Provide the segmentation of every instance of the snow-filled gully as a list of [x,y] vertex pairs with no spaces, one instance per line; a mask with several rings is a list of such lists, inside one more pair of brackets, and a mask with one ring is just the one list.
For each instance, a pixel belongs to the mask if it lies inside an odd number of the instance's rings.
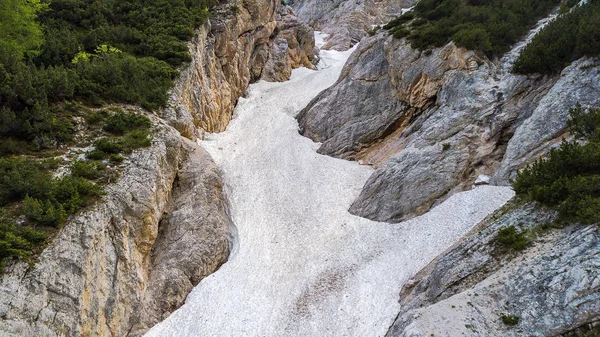
[[351,215],[346,211],[374,169],[356,163],[316,154],[317,144],[299,135],[294,117],[318,93],[334,83],[351,52],[321,51],[321,70],[295,69],[290,81],[282,83],[261,82],[250,86],[247,98],[241,98],[232,121],[224,133],[210,135],[202,143],[222,170],[232,208],[232,216],[238,230],[236,246],[228,262],[215,273],[204,279],[189,295],[185,304],[164,321],[148,332],[147,336],[383,336],[399,310],[398,292],[405,281],[487,215],[505,203],[514,194],[509,188],[485,186],[454,195],[424,215],[399,224],[378,223]]

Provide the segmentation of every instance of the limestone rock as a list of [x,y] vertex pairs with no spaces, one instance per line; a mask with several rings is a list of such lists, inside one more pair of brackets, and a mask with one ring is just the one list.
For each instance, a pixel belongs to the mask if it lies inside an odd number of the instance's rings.
[[289,6],[279,6],[277,16],[277,27],[274,33],[276,37],[272,39],[270,51],[268,49],[268,57],[260,75],[261,79],[269,81],[285,81],[290,78],[292,70],[299,67],[305,67],[314,69],[314,64],[316,64],[314,31],[308,25],[297,18]]
[[287,2],[295,11],[298,17],[316,29],[328,34],[323,49],[346,50],[353,46],[363,38],[377,25],[383,25],[402,13],[402,9],[412,7],[417,1],[413,0],[358,0],[354,1],[334,0],[329,1],[315,0],[288,0]]
[[[171,92],[168,108],[163,112],[162,117],[170,122],[182,135],[193,140],[203,137],[203,132],[223,132],[231,119],[233,110],[239,97],[243,96],[249,84],[260,79],[279,81],[289,79],[292,69],[302,66],[312,68],[314,59],[314,36],[311,28],[296,19],[292,11],[275,0],[255,0],[245,1],[239,0],[234,3],[221,4],[212,9],[213,14],[208,22],[197,30],[193,40],[189,44],[192,61],[181,73],[180,78]],[[231,11],[233,5],[240,9],[236,14]]]
[[[586,327],[600,319],[600,271],[597,266],[600,262],[600,232],[597,226],[581,226],[575,225],[562,229],[549,230],[529,248],[522,252],[512,253],[507,251],[494,241],[500,228],[512,225],[521,228],[533,228],[552,220],[556,214],[532,204],[519,205],[514,202],[485,220],[459,242],[438,257],[405,285],[400,294],[401,311],[386,335],[403,337],[456,335],[497,336],[554,336],[561,335]],[[502,322],[501,314],[519,317],[519,323],[511,327]]]
[[223,184],[218,169],[209,154],[202,148],[188,141],[184,141],[187,155],[177,174],[165,212],[159,223],[157,239],[152,247],[149,277],[139,310],[134,310],[134,318],[130,321],[135,322],[130,331],[130,336],[140,335],[155,324],[163,320],[172,312],[183,304],[189,292],[205,277],[216,271],[227,259],[231,250],[236,229],[230,218],[228,203],[223,191]]
[[585,105],[599,105],[600,99],[598,95],[600,75],[593,60],[581,59],[565,69],[561,76],[522,76],[509,73],[513,52],[496,62],[452,44],[426,52],[415,51],[402,40],[394,39],[384,32],[363,40],[351,57],[336,84],[319,95],[297,116],[302,134],[321,143],[320,153],[373,165],[377,168],[350,209],[351,213],[380,221],[397,222],[422,213],[454,192],[470,188],[477,176],[484,174],[492,177],[491,184],[506,184],[519,168],[544,154],[565,136],[568,109],[578,101]]
[[600,107],[600,75],[598,71],[598,63],[596,59],[583,58],[573,63],[563,70],[556,82],[547,92],[533,111],[529,112],[530,116],[517,128],[514,135],[509,142],[503,159],[498,169],[495,173],[492,181],[498,184],[505,184],[508,178],[513,178],[517,170],[522,168],[536,158],[549,152],[550,148],[555,147],[565,133],[566,125],[569,115],[567,111],[577,103],[585,107]]
[[381,57],[384,53],[384,46],[380,43],[380,39],[367,39],[359,47],[345,65],[338,83],[322,92],[304,109],[297,116],[301,134],[324,144],[318,149],[319,153],[354,159],[357,152],[377,139],[383,137],[388,129],[401,117],[405,114],[407,106],[396,99],[392,84],[392,80],[388,75],[389,64],[386,58]]

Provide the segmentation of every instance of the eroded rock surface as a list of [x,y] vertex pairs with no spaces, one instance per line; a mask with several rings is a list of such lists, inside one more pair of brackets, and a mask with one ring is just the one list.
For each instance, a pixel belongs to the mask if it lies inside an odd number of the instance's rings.
[[[91,209],[77,216],[66,225],[39,258],[39,262],[30,268],[24,263],[15,264],[2,278],[0,290],[0,329],[2,336],[119,336],[136,335],[141,327],[148,328],[177,307],[194,285],[225,262],[229,254],[231,221],[228,214],[228,205],[222,191],[222,184],[212,159],[198,146],[186,140],[170,127],[161,125],[150,149],[135,152],[118,182],[107,187],[105,196]],[[170,257],[183,251],[191,256],[171,264]],[[153,313],[149,316],[141,315],[144,311]],[[184,285],[168,286],[185,281]]]
[[308,23],[313,27],[329,35],[325,41],[324,49],[346,50],[352,47],[368,34],[376,25],[383,25],[402,13],[402,9],[407,9],[415,4],[417,0],[358,0],[354,1],[336,0],[327,1],[319,0],[288,0],[287,2],[296,12],[298,17]]
[[[558,336],[579,330],[584,331],[600,321],[600,231],[598,226],[581,226],[575,225],[562,229],[546,229],[532,246],[521,252],[513,252],[498,244],[495,239],[499,229],[508,226],[515,226],[519,229],[537,228],[555,218],[555,213],[530,204],[519,205],[514,202],[485,220],[459,242],[437,258],[405,285],[400,294],[401,311],[387,335],[408,337],[427,336],[456,336],[464,334],[471,336]],[[518,317],[518,323],[512,326],[502,322],[501,315]]]
[[314,30],[305,23],[299,20],[289,6],[279,6],[277,13],[277,26],[274,32],[274,36],[271,40],[269,45],[265,45],[256,51],[260,56],[265,60],[264,65],[256,60],[253,69],[256,73],[254,77],[269,81],[284,81],[289,80],[292,70],[301,66],[313,69],[316,62]]
[[397,222],[422,213],[455,191],[468,189],[480,174],[493,176],[492,183],[506,184],[516,171],[535,158],[546,153],[566,135],[566,122],[569,108],[579,101],[584,106],[600,104],[600,76],[597,61],[583,58],[565,69],[559,77],[513,75],[508,72],[515,53],[510,53],[502,60],[494,63],[484,57],[451,44],[425,52],[414,50],[402,40],[394,39],[384,33],[363,40],[351,57],[338,82],[311,102],[298,116],[302,134],[322,143],[320,153],[370,164],[378,168],[349,210],[354,214],[380,221]]
[[[250,83],[260,79],[275,81],[287,80],[293,68],[304,66],[312,68],[314,59],[314,36],[311,28],[296,19],[292,11],[275,0],[257,0],[243,1],[239,0],[234,3],[221,4],[213,9],[211,18],[204,26],[197,30],[194,40],[189,43],[192,60],[191,64],[182,70],[180,78],[170,97],[169,106],[163,113],[163,118],[167,120],[186,137],[193,139],[202,138],[203,132],[223,132],[230,121],[237,101],[245,92]],[[237,12],[231,9],[238,8]]]

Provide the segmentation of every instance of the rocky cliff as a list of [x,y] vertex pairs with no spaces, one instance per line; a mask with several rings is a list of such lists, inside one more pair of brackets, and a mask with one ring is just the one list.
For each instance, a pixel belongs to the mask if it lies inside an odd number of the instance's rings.
[[506,184],[519,168],[546,152],[565,136],[568,109],[578,102],[585,106],[600,104],[600,76],[596,60],[582,59],[573,63],[557,76],[516,76],[508,71],[523,42],[501,60],[494,62],[476,53],[457,47],[452,43],[428,52],[414,50],[402,40],[381,33],[363,40],[346,65],[337,83],[323,92],[298,115],[301,133],[322,144],[318,152],[372,165],[377,168],[350,209],[351,213],[380,221],[397,222],[423,212],[455,191],[469,189],[479,175],[492,176],[492,183]]
[[296,19],[290,8],[281,6],[274,0],[249,0],[215,6],[209,21],[197,31],[189,45],[192,62],[181,71],[181,75],[171,94],[169,106],[157,116],[138,110],[152,117],[154,124],[153,142],[151,148],[137,151],[129,157],[119,180],[108,186],[102,200],[68,221],[34,264],[18,263],[8,267],[0,282],[0,336],[138,336],[182,305],[189,291],[205,277],[219,268],[228,258],[235,232],[219,171],[208,153],[194,142],[206,132],[223,131],[227,125],[238,98],[243,95],[249,83],[260,79],[281,81],[289,78],[292,69],[299,66],[314,67],[314,36],[310,27]]
[[[600,321],[600,231],[598,226],[582,226],[574,225],[559,229],[550,229],[543,226],[555,218],[554,212],[529,204],[521,204],[513,201],[477,226],[459,242],[437,258],[405,285],[400,294],[401,311],[386,336],[427,336],[557,336],[596,335]],[[534,242],[524,251],[513,251],[496,241],[499,229],[513,225],[519,230],[527,230],[537,234]]]
[[383,25],[402,13],[402,10],[412,6],[418,1],[414,0],[359,0],[355,1],[335,0],[328,1],[316,0],[288,0],[287,2],[296,12],[298,17],[329,36],[325,39],[324,49],[347,50],[356,44],[378,25]]
[[[3,336],[117,336],[137,335],[181,304],[190,290],[201,278],[214,271],[227,260],[231,244],[232,226],[219,174],[211,158],[202,148],[183,138],[172,127],[158,124],[152,148],[134,153],[117,183],[108,186],[104,198],[92,208],[77,216],[66,225],[39,258],[39,262],[31,266],[21,262],[11,267],[3,277],[0,290],[0,330]],[[186,251],[186,256],[173,261],[172,256],[180,256],[182,251]]]
[[164,112],[162,117],[167,120],[186,137],[193,139],[202,137],[203,132],[223,132],[230,121],[238,98],[244,94],[249,84],[260,79],[275,81],[288,80],[292,69],[302,66],[313,68],[315,60],[314,49],[314,34],[310,27],[296,18],[289,7],[282,6],[274,0],[252,0],[219,5],[212,9],[213,17],[197,31],[193,41],[189,44],[192,61],[181,73],[181,77],[171,95],[168,108]]

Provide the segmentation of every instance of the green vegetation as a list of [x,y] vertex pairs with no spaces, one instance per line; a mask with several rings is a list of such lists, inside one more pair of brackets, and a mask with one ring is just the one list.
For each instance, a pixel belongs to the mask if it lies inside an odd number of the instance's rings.
[[[42,225],[56,227],[62,225],[68,215],[73,214],[79,209],[87,204],[92,198],[100,195],[101,191],[99,186],[80,176],[68,175],[59,178],[53,177],[44,164],[24,157],[0,159],[0,199],[0,206],[6,206],[12,203],[22,201],[22,211],[29,220]],[[81,164],[75,162],[76,166]]]
[[471,0],[464,1],[457,0],[420,0],[413,10],[393,20],[384,27],[396,38],[406,38],[410,41],[413,48],[424,50],[434,47],[440,47],[451,41],[468,49],[481,51],[490,56],[498,56],[508,51],[512,45],[525,35],[528,30],[541,18],[545,16],[560,3],[560,0]]
[[513,187],[516,193],[527,200],[534,200],[553,208],[559,212],[559,221],[566,222],[579,222],[585,224],[596,223],[600,221],[600,109],[590,109],[586,111],[579,105],[570,110],[571,118],[569,124],[572,132],[579,142],[563,142],[559,148],[552,150],[547,158],[539,160],[517,174],[516,178],[513,182]]
[[550,23],[536,35],[532,41],[523,51],[515,63],[514,71],[518,73],[555,73],[560,71],[571,62],[584,56],[595,56],[600,55],[600,0],[590,0],[585,4],[574,8],[569,12],[561,14],[558,18]]
[[129,131],[137,129],[147,129],[151,126],[151,122],[146,116],[133,114],[127,114],[122,111],[118,111],[116,114],[107,119],[104,129],[106,131],[118,135],[122,135]]
[[496,237],[495,241],[503,247],[515,251],[519,251],[523,250],[527,247],[530,242],[525,231],[521,231],[517,230],[514,226],[509,226],[500,229]]
[[[121,111],[114,113],[102,111],[90,114],[97,124],[103,124],[97,127],[113,134],[114,136],[100,138],[94,142],[94,149],[86,155],[94,161],[74,160],[69,167],[70,174],[55,177],[52,172],[65,163],[61,160],[45,159],[28,156],[16,156],[0,158],[0,265],[5,258],[29,256],[32,250],[46,237],[45,233],[34,229],[40,225],[46,233],[50,229],[62,226],[69,215],[75,214],[80,209],[90,204],[102,194],[101,187],[106,177],[110,178],[114,168],[109,170],[106,164],[95,160],[111,159],[109,161],[119,163],[124,159],[120,154],[130,152],[138,148],[150,146],[151,142],[150,130],[151,122],[147,117]],[[19,226],[11,219],[18,218],[22,213],[25,217],[25,223]]]
[[150,1],[132,0],[123,1],[105,0],[54,0],[50,2],[5,0],[0,3],[0,138],[9,142],[0,148],[1,154],[18,154],[33,150],[43,150],[71,141],[72,129],[71,115],[62,110],[62,102],[76,100],[95,105],[111,102],[138,104],[150,110],[166,105],[167,92],[178,73],[175,68],[191,59],[185,42],[193,36],[193,29],[205,21],[212,0],[154,0]]
[[148,117],[131,113],[125,113],[120,111],[115,114],[105,119],[104,130],[117,136],[101,138],[94,142],[94,150],[88,152],[87,156],[89,159],[98,160],[110,159],[113,161],[119,162],[124,159],[118,155],[122,153],[129,153],[136,149],[151,146],[151,137],[149,131],[151,125],[151,121]]
[[520,321],[520,317],[518,316],[507,314],[502,313],[500,316],[501,319],[504,324],[508,326],[517,326]]
[[7,54],[14,54],[18,57],[29,56],[34,56],[39,53],[39,49],[43,42],[43,33],[40,27],[36,22],[37,14],[48,6],[37,0],[4,0],[0,2],[0,50]]
[[[123,103],[139,105],[147,109],[155,109],[167,105],[167,93],[178,73],[176,68],[191,60],[186,42],[193,37],[194,28],[204,23],[213,0],[1,0],[0,5],[0,264],[13,257],[27,257],[71,215],[101,196],[101,186],[117,174],[114,164],[125,160],[122,155],[151,144],[150,119],[136,114],[89,109],[84,106],[101,106],[107,103]],[[77,160],[69,165],[62,160],[45,159],[63,156],[66,146],[90,144],[74,144],[74,134],[84,119],[90,135],[105,132],[111,134],[94,141],[95,149],[87,154],[88,160]],[[63,166],[62,175],[53,172]],[[110,165],[97,161],[109,159]]]
[[5,259],[15,257],[28,257],[34,249],[46,239],[46,234],[30,227],[17,225],[13,222],[8,221],[0,217],[0,271],[2,269]]

